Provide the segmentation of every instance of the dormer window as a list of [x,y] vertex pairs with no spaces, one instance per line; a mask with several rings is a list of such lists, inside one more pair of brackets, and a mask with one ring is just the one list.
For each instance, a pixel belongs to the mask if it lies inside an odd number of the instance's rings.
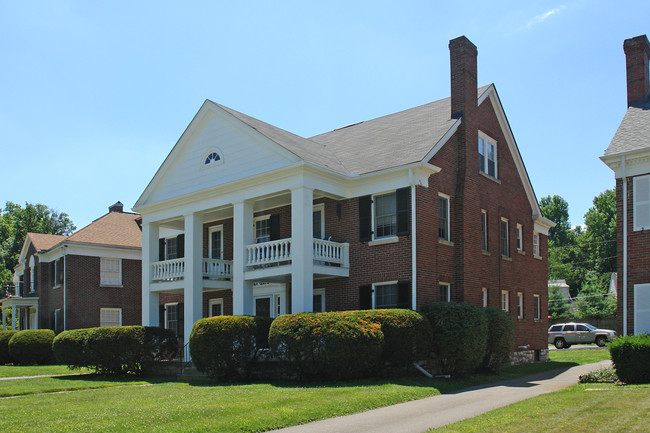
[[222,153],[216,149],[212,149],[205,155],[202,161],[202,168],[206,168],[215,166],[223,163]]

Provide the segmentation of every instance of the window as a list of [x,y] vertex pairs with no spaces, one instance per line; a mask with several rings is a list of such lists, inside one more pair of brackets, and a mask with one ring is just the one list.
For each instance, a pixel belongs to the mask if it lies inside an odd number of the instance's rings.
[[374,197],[375,205],[375,237],[378,238],[393,236],[397,234],[397,216],[396,192]]
[[30,272],[30,293],[34,293],[35,292],[36,284],[36,268],[35,264],[34,257],[33,254],[30,258],[29,262]]
[[220,226],[210,227],[209,232],[209,244],[210,246],[209,257],[213,259],[223,259],[223,225],[218,225]]
[[524,311],[523,312],[524,307],[523,300],[523,293],[518,291],[517,296],[517,316],[519,319],[523,319]]
[[178,257],[178,242],[176,237],[172,237],[174,238],[170,238],[166,239],[165,243],[166,247],[166,260],[170,260],[175,259]]
[[569,325],[565,325],[563,329],[564,332],[575,332],[575,325],[571,324]]
[[223,309],[223,298],[215,298],[209,300],[209,317],[220,316],[224,314]]
[[488,220],[487,211],[482,209],[481,213],[481,217],[482,239],[482,250],[487,252],[488,250],[489,252],[488,245]]
[[509,221],[503,217],[501,220],[501,255],[505,257],[510,257],[509,250]]
[[178,303],[168,303],[164,305],[165,311],[165,328],[173,331],[178,336]]
[[100,258],[100,285],[109,285],[118,286],[122,284],[121,259],[107,258]]
[[541,319],[541,313],[540,296],[538,295],[533,295],[533,302],[534,320],[538,321],[539,320]]
[[501,290],[501,309],[505,311],[509,311],[509,292],[505,290]]
[[533,255],[536,257],[540,257],[540,253],[539,242],[540,238],[539,237],[539,233],[535,232],[533,234]]
[[52,287],[57,287],[63,285],[64,269],[64,258],[60,258],[51,263],[51,267]]
[[212,167],[218,165],[223,164],[222,152],[217,149],[211,149],[203,156],[201,168],[205,168]]
[[492,177],[497,179],[497,155],[496,142],[489,138],[483,134],[479,133],[478,147],[479,161],[479,170]]
[[256,243],[260,243],[267,242],[271,240],[271,232],[270,215],[266,215],[261,217],[255,218],[255,239]]
[[100,327],[113,326],[122,326],[122,308],[100,308]]
[[320,288],[322,289],[314,289],[313,294],[313,312],[324,312],[326,311],[325,306],[325,289]]
[[440,302],[451,302],[450,295],[450,284],[448,283],[439,283]]
[[650,175],[633,177],[633,222],[634,230],[642,230],[650,228]]
[[482,288],[482,305],[483,307],[487,307],[488,305],[488,289],[486,288]]
[[439,240],[450,241],[450,216],[449,201],[449,197],[441,194],[439,196],[439,212],[438,219],[439,223],[438,230]]
[[319,204],[314,206],[313,211],[313,237],[316,239],[324,239],[325,235],[324,204]]
[[388,284],[375,285],[375,304],[374,309],[397,308],[398,304],[398,287],[397,283],[392,283]]
[[560,332],[562,328],[562,325],[553,325],[549,330],[549,332]]
[[517,224],[516,228],[517,228],[516,234],[517,236],[517,251],[519,252],[523,252],[523,228],[521,224]]

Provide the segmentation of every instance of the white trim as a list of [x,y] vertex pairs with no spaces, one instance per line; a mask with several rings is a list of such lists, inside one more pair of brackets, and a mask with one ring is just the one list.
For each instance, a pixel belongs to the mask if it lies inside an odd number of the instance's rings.
[[533,257],[536,258],[541,259],[540,240],[540,236],[538,232],[537,231],[533,231]]
[[522,252],[524,252],[524,243],[523,232],[523,228],[522,224],[518,223],[516,225],[516,231],[517,247],[517,251],[521,253]]
[[417,233],[416,220],[417,222],[416,213],[416,189],[414,183],[411,186],[411,287],[412,303],[411,308],[415,311],[417,308]]
[[223,298],[210,298],[208,304],[208,317],[216,317],[212,315],[212,309],[213,305],[220,305],[221,307],[221,315],[224,315],[224,302]]
[[[500,230],[499,243],[499,247],[500,253],[502,257],[510,257],[510,243],[509,232],[510,228],[509,219],[505,218],[506,217],[501,217],[499,226]],[[506,224],[505,238],[506,244],[506,254],[504,254],[503,246],[502,241],[503,243],[503,222],[507,223]]]
[[[439,200],[438,201],[438,206],[440,203],[440,198],[445,199],[446,201],[446,230],[447,234],[446,238],[442,238],[438,235],[439,240],[447,241],[451,241],[451,224],[450,213],[451,203],[450,196],[446,194],[439,192],[438,195]],[[440,219],[440,215],[438,211],[438,228],[439,230]]]
[[523,319],[524,317],[524,296],[523,292],[517,292],[517,315],[518,319]]
[[[488,178],[497,180],[499,179],[498,156],[498,144],[497,140],[491,137],[480,130],[478,132],[478,138],[483,140],[483,144],[488,143],[483,147],[484,155],[484,167],[479,167],[479,172],[487,176]],[[490,144],[494,150],[494,175],[489,174],[488,170],[489,165],[488,150]]]
[[286,284],[266,284],[259,286],[253,286],[252,309],[252,314],[256,316],[256,299],[270,298],[270,317],[274,318],[287,313],[286,309],[287,303]]
[[[627,177],[623,176],[622,181],[623,209],[623,284],[622,292],[623,302],[623,335],[627,335],[627,325],[628,313],[627,309],[628,277],[628,271],[627,267],[628,257],[627,247],[628,239],[628,220],[627,216],[628,212],[627,205],[628,207],[627,198],[628,192],[627,190],[628,186]],[[623,171],[625,171],[625,158],[621,156],[621,163],[623,166]]]
[[482,305],[483,307],[487,307],[488,305],[488,290],[486,287],[482,287]]
[[[200,161],[200,169],[203,170],[215,167],[216,166],[224,164],[224,157],[223,153],[218,147],[212,147],[204,153]],[[205,161],[212,153],[216,153],[220,159],[216,162],[212,162],[206,166]]]
[[439,294],[441,294],[440,290],[441,286],[447,287],[446,288],[446,300],[444,300],[440,299],[440,302],[445,302],[450,303],[451,301],[451,295],[450,288],[451,284],[446,282],[439,282]]
[[398,291],[398,297],[399,295],[399,290],[398,281],[396,280],[394,281],[388,281],[384,282],[372,283],[372,310],[377,309],[376,304],[376,288],[380,286],[382,286],[395,285]]
[[[509,312],[509,291],[505,290],[501,290],[501,297],[500,299],[501,309]],[[504,297],[505,294],[505,299]]]
[[313,207],[313,213],[320,212],[321,214],[321,227],[320,225],[321,233],[321,238],[325,238],[326,237],[325,226],[325,205],[324,203],[320,203],[318,204],[314,204]]
[[[118,287],[122,286],[123,277],[122,260],[118,258],[111,258],[101,257],[100,260],[100,286],[105,286]],[[116,260],[118,269],[119,277],[117,282],[107,281],[104,280],[105,276],[104,273],[109,274],[114,272],[103,268],[106,266],[112,266],[115,262]]]
[[176,320],[176,328],[174,331],[178,332],[179,331],[178,324],[179,320],[178,319],[179,306],[179,302],[173,302],[171,303],[165,303],[164,306],[164,328],[166,329],[170,329],[169,326],[168,310],[167,306],[176,306],[176,312],[177,316],[175,322]]
[[[214,259],[218,259],[223,260],[223,255],[224,251],[223,240],[224,235],[223,224],[218,225],[209,227],[208,232],[208,257]],[[212,237],[215,232],[221,232],[221,238],[220,236],[221,243],[220,247],[221,255],[220,257],[212,257]]]
[[489,251],[489,230],[488,223],[489,223],[487,210],[481,208],[481,241],[482,251],[487,252]]
[[[99,327],[109,326],[122,326],[122,308],[100,308],[100,322]],[[110,313],[114,313],[117,312],[119,320],[115,321],[106,320],[103,316],[104,313],[108,314]],[[112,324],[116,322],[118,324]]]
[[[533,320],[537,321],[541,320],[541,299],[540,295],[534,293],[533,298],[534,315]],[[537,299],[537,304],[535,308],[535,305],[535,299]]]
[[[379,241],[385,239],[397,238],[398,223],[397,218],[398,213],[397,204],[397,190],[390,190],[388,191],[371,195],[371,224],[372,236],[371,241]],[[387,196],[388,195],[393,195],[394,200],[395,204],[395,233],[381,237],[377,237],[376,210],[377,201],[375,200],[379,197]]]
[[637,335],[641,333],[646,333],[650,332],[650,329],[639,329],[639,313],[642,312],[647,313],[645,314],[650,315],[650,305],[644,306],[643,311],[640,311],[639,304],[639,293],[642,289],[648,291],[648,296],[650,296],[650,284],[647,283],[643,284],[635,284],[634,287],[634,335]]
[[[650,228],[650,175],[645,175],[643,176],[639,176],[633,177],[632,205],[633,209],[633,231],[641,231]],[[641,200],[637,197],[638,185],[642,181],[647,183],[648,196]],[[648,207],[648,217],[646,221],[639,221],[637,210],[637,207],[641,205]],[[647,225],[643,224],[646,223]]]

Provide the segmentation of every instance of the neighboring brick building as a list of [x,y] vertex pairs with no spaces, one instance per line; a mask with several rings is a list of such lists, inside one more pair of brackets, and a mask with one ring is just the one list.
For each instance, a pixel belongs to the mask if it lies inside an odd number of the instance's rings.
[[[18,329],[49,328],[58,331],[70,329],[115,325],[141,325],[141,231],[137,214],[123,212],[123,205],[119,202],[109,208],[109,213],[69,236],[28,233],[24,243],[14,277],[16,293],[1,300],[2,308],[12,309],[13,317],[18,317]],[[3,323],[3,329],[9,326]]]
[[646,35],[624,40],[623,48],[626,56],[627,98],[628,107],[625,115],[609,146],[601,158],[615,173],[617,205],[617,305],[618,334],[627,334],[650,333],[650,97],[649,92],[650,88],[649,69],[650,45]]
[[150,325],[160,324],[187,335],[196,319],[217,314],[245,314],[276,315],[291,312],[401,307],[416,309],[430,302],[447,301],[500,307],[511,311],[516,323],[516,351],[530,358],[547,356],[547,233],[554,224],[543,217],[494,85],[477,88],[477,49],[468,39],[461,37],[450,41],[452,97],[305,139],[211,101],[205,102],[133,208],[143,216],[143,323]]

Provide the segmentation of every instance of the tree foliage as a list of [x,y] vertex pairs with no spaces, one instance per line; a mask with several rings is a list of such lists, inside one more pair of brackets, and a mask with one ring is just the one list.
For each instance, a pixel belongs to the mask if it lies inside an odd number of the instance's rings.
[[17,263],[27,232],[61,235],[71,234],[76,228],[66,213],[60,213],[42,204],[25,203],[25,208],[18,204],[8,201],[5,205],[4,209],[0,208],[0,282],[6,282],[11,281],[14,267]]

